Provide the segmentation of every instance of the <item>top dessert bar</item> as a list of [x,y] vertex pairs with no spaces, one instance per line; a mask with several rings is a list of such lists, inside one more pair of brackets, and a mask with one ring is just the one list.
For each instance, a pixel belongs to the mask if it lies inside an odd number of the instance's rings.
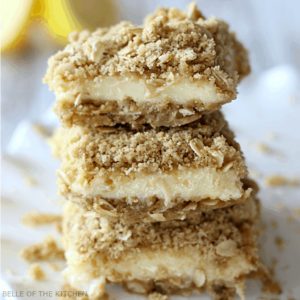
[[192,122],[200,118],[202,114],[217,110],[224,104],[236,98],[237,92],[237,83],[250,72],[248,54],[243,46],[229,30],[228,24],[214,17],[206,20],[193,1],[185,13],[175,8],[158,8],[155,13],[147,17],[143,26],[137,26],[129,22],[123,22],[108,28],[100,28],[93,32],[85,31],[71,33],[69,37],[70,44],[49,59],[49,66],[44,80],[55,92],[57,98],[54,109],[63,124],[67,126],[76,125],[97,127],[98,126],[113,126],[118,123],[143,124],[147,123],[153,126],[177,126]]

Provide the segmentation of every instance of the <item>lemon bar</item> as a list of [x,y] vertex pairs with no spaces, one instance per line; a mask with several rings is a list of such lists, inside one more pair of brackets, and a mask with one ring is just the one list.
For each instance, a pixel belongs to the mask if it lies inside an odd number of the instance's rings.
[[196,7],[195,3],[191,3],[185,13],[175,8],[166,9],[160,8],[152,15],[148,16],[143,26],[137,26],[129,22],[122,22],[112,27],[98,29],[94,32],[85,31],[71,33],[69,39],[70,43],[62,50],[49,59],[47,72],[44,80],[55,92],[57,98],[54,109],[63,124],[67,126],[74,124],[82,126],[113,126],[118,123],[143,124],[147,123],[153,126],[176,126],[193,122],[203,114],[217,110],[224,104],[236,98],[238,82],[250,72],[248,54],[243,46],[229,30],[229,26],[224,22],[213,17],[206,19]]
[[103,127],[96,129],[74,126],[70,128],[59,128],[50,142],[54,154],[62,158],[62,165],[57,171],[59,193],[67,199],[79,204],[88,210],[92,210],[125,223],[138,222],[151,222],[178,219],[183,219],[189,215],[216,208],[224,207],[246,199],[250,194],[252,187],[244,180],[247,174],[247,169],[240,148],[221,113],[217,111],[189,124],[178,127],[161,127],[153,128],[149,125],[138,128],[133,128],[129,125],[122,125],[114,127]]
[[249,273],[256,270],[259,264],[256,240],[259,233],[257,223],[260,217],[260,203],[255,197],[255,192],[248,199],[230,207],[213,210],[181,220],[151,223],[122,224],[113,222],[94,213],[88,212],[71,202],[67,202],[64,210],[63,223],[63,238],[67,267],[64,271],[64,276],[71,286],[87,291],[92,299],[99,299],[104,292],[105,283],[116,283],[135,293],[147,294],[155,291],[165,294],[180,294],[187,295],[196,290],[200,292],[206,291],[214,295],[216,299],[230,299],[236,292],[244,300],[244,283]]

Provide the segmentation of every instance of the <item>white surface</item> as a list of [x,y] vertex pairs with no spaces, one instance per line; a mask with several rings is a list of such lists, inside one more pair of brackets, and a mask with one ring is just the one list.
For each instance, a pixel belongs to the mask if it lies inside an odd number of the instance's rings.
[[[289,176],[296,175],[300,176],[300,92],[299,88],[300,76],[298,71],[289,65],[283,65],[266,71],[259,76],[250,77],[241,85],[239,99],[227,105],[223,109],[231,126],[235,132],[245,154],[249,168],[257,170],[261,176],[257,179],[261,187],[260,198],[263,203],[263,219],[269,227],[260,240],[262,247],[260,253],[269,266],[273,258],[277,259],[279,263],[275,266],[276,276],[283,285],[283,294],[275,298],[286,300],[290,298],[300,299],[300,235],[293,230],[300,230],[300,217],[293,212],[294,208],[300,207],[300,187],[270,189],[265,187],[262,180],[265,175],[277,173]],[[26,278],[26,269],[29,265],[16,257],[20,248],[31,243],[42,239],[50,229],[32,229],[21,226],[20,219],[23,214],[32,210],[60,212],[63,200],[56,196],[55,169],[59,166],[59,162],[53,159],[45,140],[34,131],[30,122],[25,120],[17,127],[5,153],[2,158],[2,172],[1,176],[2,186],[1,234],[2,240],[1,290],[6,290],[10,288],[15,291],[59,291],[63,281],[58,272],[51,271],[47,263],[41,264],[47,272],[48,280],[40,283],[32,281]],[[144,299],[139,296],[130,296],[117,286],[108,286],[109,293],[116,299]],[[261,296],[259,283],[248,281],[246,293],[248,299],[254,300]],[[40,117],[40,122],[50,127],[58,124],[53,113],[49,110],[46,114]],[[262,141],[272,149],[271,153],[267,155],[256,152],[253,144],[257,141]],[[284,241],[290,243],[290,247],[284,247],[281,253],[273,240],[278,236],[282,237]],[[33,177],[37,182],[37,186],[27,187],[24,180],[28,176]],[[271,130],[276,133],[276,139],[270,141],[266,139],[266,133]],[[189,297],[191,299],[210,299],[207,295]],[[283,204],[288,208],[280,212],[276,204]],[[21,299],[56,299],[38,296]],[[285,217],[292,214],[294,222],[289,222]],[[286,100],[292,97],[295,104],[289,105]],[[271,226],[272,220],[278,223],[276,229]],[[8,274],[7,269],[13,269],[14,275]],[[174,299],[187,299],[180,297],[174,297]],[[11,297],[6,299],[15,299]]]

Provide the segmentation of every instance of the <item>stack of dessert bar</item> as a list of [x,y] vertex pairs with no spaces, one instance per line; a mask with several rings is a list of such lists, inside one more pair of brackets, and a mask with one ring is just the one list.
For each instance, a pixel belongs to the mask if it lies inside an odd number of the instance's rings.
[[257,186],[247,178],[247,170],[241,150],[219,108],[237,97],[237,83],[250,72],[247,52],[225,23],[213,17],[206,19],[197,9],[195,3],[191,3],[185,13],[173,7],[169,9],[160,8],[146,19],[144,25],[140,27],[128,22],[122,22],[112,27],[98,29],[94,32],[85,31],[70,33],[70,43],[50,59],[45,80],[55,92],[57,98],[54,109],[64,126],[58,129],[51,140],[53,153],[62,159],[61,169],[57,170],[59,193],[69,200],[64,209],[63,237],[68,268],[63,272],[70,285],[77,289],[87,291],[91,299],[101,299],[106,283],[116,283],[135,293],[187,294],[196,290],[209,292],[219,299],[229,299],[236,293],[243,297],[244,283],[248,274],[259,267],[256,240],[259,233],[260,204],[256,198]]

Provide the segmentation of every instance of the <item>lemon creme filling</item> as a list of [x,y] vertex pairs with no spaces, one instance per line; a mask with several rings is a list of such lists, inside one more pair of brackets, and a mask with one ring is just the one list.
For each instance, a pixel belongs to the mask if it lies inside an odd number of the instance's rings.
[[[132,172],[127,175],[115,172],[108,173],[105,177],[95,176],[86,187],[81,184],[78,176],[69,186],[71,193],[79,194],[84,197],[100,196],[106,198],[112,198],[116,199],[123,198],[127,198],[129,203],[131,197],[146,201],[154,197],[164,200],[166,207],[175,199],[187,199],[190,201],[198,201],[202,199],[217,199],[225,201],[234,199],[238,199],[242,197],[244,193],[240,179],[235,170],[231,170],[224,172],[220,169],[205,167],[207,168],[187,168],[183,170],[172,171],[160,174],[156,173],[151,173],[145,174],[137,172]],[[152,205],[149,201],[148,205]]]
[[103,77],[96,82],[92,80],[85,80],[80,86],[72,87],[72,83],[60,83],[56,89],[57,99],[63,103],[74,103],[76,106],[86,102],[90,103],[100,101],[117,101],[121,102],[128,99],[131,99],[138,103],[145,102],[151,102],[151,104],[157,104],[161,106],[164,102],[168,101],[177,104],[185,105],[192,101],[201,104],[208,104],[217,103],[225,100],[226,96],[218,91],[218,89],[214,84],[204,80],[195,80],[192,82],[188,79],[183,78],[177,81],[168,84],[163,81],[156,86],[148,84],[142,79],[122,76],[114,77]]

